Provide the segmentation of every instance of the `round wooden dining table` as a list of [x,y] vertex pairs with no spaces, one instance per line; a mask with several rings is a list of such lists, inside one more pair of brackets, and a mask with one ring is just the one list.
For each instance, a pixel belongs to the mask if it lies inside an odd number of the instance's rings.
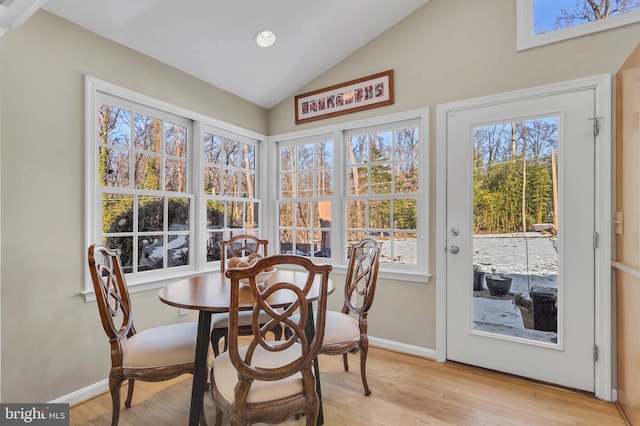
[[[159,297],[162,302],[175,307],[199,311],[198,328],[189,422],[189,426],[197,426],[199,423],[207,380],[207,361],[209,352],[211,320],[212,314],[229,312],[231,285],[231,280],[218,271],[192,277],[169,284],[160,290]],[[282,281],[299,284],[300,289],[304,287],[307,277],[307,273],[303,271],[289,271],[277,270],[263,285],[267,287],[277,282]],[[294,301],[292,292],[276,292],[268,301],[272,307],[285,307]],[[240,310],[253,310],[254,300],[248,286],[240,288],[239,305]],[[316,387],[320,401],[320,408],[317,425],[323,424],[322,402],[319,373],[316,360],[315,367]],[[309,305],[309,312],[313,312],[312,303],[318,299],[320,284],[318,280],[308,294],[307,301]],[[307,337],[311,342],[314,332],[312,314],[308,318],[306,330]],[[330,279],[327,293],[331,294],[336,289]]]

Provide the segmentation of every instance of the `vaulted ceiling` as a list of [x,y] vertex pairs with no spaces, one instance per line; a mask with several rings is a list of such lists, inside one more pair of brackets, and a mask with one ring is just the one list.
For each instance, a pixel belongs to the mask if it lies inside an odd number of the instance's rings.
[[[259,105],[266,108],[270,108],[289,96],[424,4],[429,0],[180,0],[0,0],[0,27],[8,28],[6,18],[22,9],[24,19],[40,7],[104,37],[131,48]],[[266,28],[274,32],[277,38],[274,47],[262,48],[257,46],[254,37],[257,32]],[[5,22],[1,19],[4,8]],[[371,69],[372,73],[383,70]]]

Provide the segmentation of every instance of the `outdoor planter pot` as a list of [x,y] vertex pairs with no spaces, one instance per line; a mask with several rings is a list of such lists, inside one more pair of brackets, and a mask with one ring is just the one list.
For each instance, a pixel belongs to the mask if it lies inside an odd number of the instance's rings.
[[531,308],[527,308],[522,306],[518,306],[519,310],[520,309],[523,321],[523,326],[527,329],[534,329],[534,316],[533,311]]
[[531,299],[527,297],[520,293],[515,295],[513,303],[518,307],[521,313],[522,318],[525,329],[534,329],[533,307],[533,303]]
[[486,279],[487,286],[492,296],[503,297],[507,295],[511,287],[512,282],[512,278],[502,275],[493,274],[486,276],[485,281]]

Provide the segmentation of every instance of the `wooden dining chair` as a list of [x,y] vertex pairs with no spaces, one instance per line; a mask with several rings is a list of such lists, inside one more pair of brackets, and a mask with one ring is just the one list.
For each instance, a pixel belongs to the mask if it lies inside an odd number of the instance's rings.
[[[268,256],[268,240],[260,239],[251,235],[237,235],[228,240],[220,242],[221,252],[221,260],[220,269],[222,274],[226,271],[228,260],[234,257],[241,258],[246,258],[254,253],[264,257]],[[219,354],[219,341],[224,338],[224,346],[223,351],[226,351],[228,346],[227,337],[227,332],[229,320],[229,316],[226,312],[214,315],[211,334],[211,342],[216,358]],[[239,319],[240,325],[240,335],[251,335],[251,315],[247,312],[242,312]],[[282,328],[275,327],[272,331],[276,340],[281,340]],[[265,323],[271,319],[264,313],[260,316]]]
[[[230,320],[229,325],[229,350],[215,359],[211,372],[211,389],[216,411],[216,426],[221,426],[224,413],[229,414],[231,425],[249,425],[257,422],[278,423],[298,414],[306,414],[306,425],[315,425],[319,408],[319,398],[316,392],[316,382],[312,367],[322,344],[328,292],[330,265],[316,265],[307,257],[281,254],[261,259],[254,266],[244,269],[229,269],[226,274],[231,280]],[[248,344],[241,346],[239,339],[239,295],[240,291],[250,291],[255,301],[251,325],[253,332]],[[299,284],[280,280],[259,287],[254,276],[267,267],[302,267],[306,273],[297,270],[297,276],[303,275]],[[317,302],[317,314],[313,316],[315,332],[313,339],[309,340],[305,331],[306,320],[313,313],[308,307],[307,298],[315,282],[320,287]],[[291,332],[289,338],[283,341],[265,341],[266,333],[275,327],[279,327],[283,321]],[[272,301],[282,300],[283,295],[290,303],[283,309],[270,305]],[[267,324],[260,325],[259,314],[262,310],[272,318]],[[249,289],[240,287],[240,279],[249,279]],[[292,320],[292,314],[297,314],[296,322]]]
[[377,241],[371,238],[365,238],[350,248],[349,253],[349,263],[344,290],[344,303],[341,312],[331,311],[327,312],[323,344],[320,353],[331,355],[343,355],[344,371],[349,371],[347,354],[360,352],[360,369],[365,395],[371,394],[366,377],[366,361],[368,349],[367,321],[368,313],[373,301],[376,287],[381,248]]
[[221,260],[220,269],[223,274],[227,268],[228,260],[233,257],[244,258],[256,253],[262,257],[268,256],[268,240],[258,238],[252,235],[243,234],[241,235],[237,235],[225,241],[220,241],[221,255]]
[[[125,407],[131,406],[135,380],[149,381],[153,382],[167,380],[186,373],[193,374],[197,333],[197,323],[193,322],[161,326],[137,332],[134,325],[131,303],[118,252],[98,243],[88,248],[88,261],[97,303],[103,328],[109,339],[110,345],[111,368],[109,375],[109,386],[112,402],[112,426],[118,425],[120,410],[120,389],[123,382],[128,379],[128,389]],[[201,420],[205,425],[204,416]]]

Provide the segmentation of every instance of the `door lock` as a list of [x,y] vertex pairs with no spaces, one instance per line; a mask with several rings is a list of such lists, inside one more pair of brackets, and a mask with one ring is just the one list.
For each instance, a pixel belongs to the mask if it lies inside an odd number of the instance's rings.
[[457,254],[459,252],[459,248],[457,246],[453,245],[452,245],[449,250],[451,254]]
[[453,236],[458,236],[459,234],[460,233],[458,228],[451,228],[450,233]]

